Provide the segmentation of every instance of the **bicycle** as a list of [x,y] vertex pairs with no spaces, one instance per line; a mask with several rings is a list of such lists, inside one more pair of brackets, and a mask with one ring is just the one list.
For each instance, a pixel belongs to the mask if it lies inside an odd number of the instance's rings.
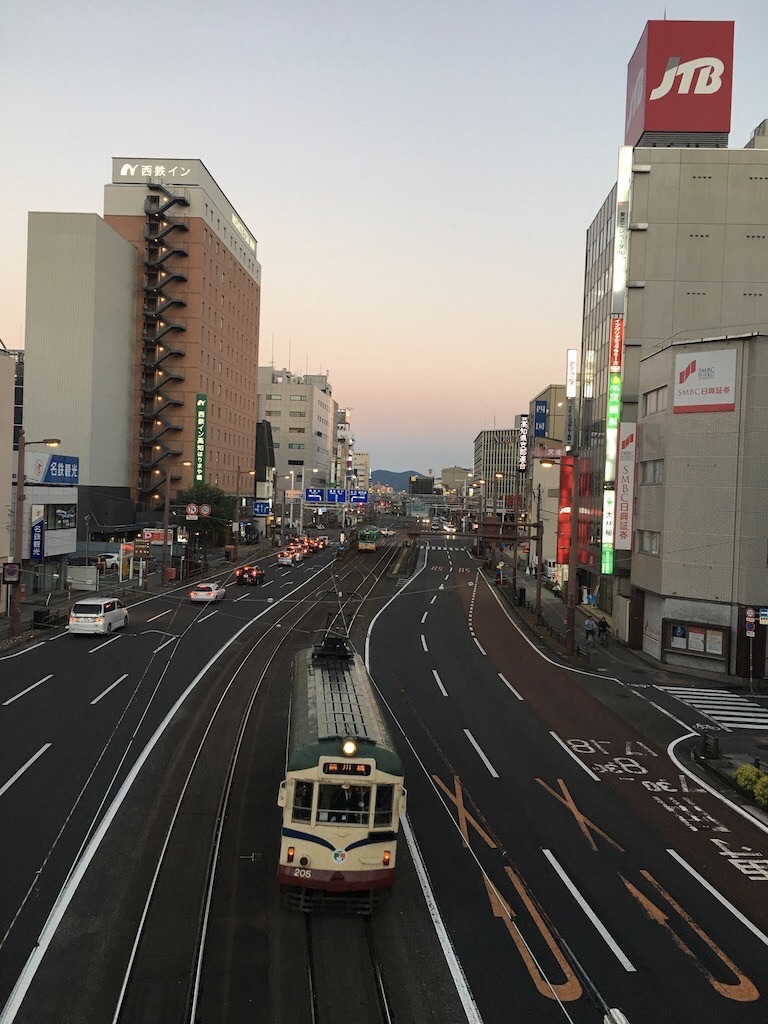
[[586,634],[586,646],[590,648],[594,648],[595,644],[595,631],[587,631]]
[[601,645],[607,648],[609,643],[609,635],[607,630],[602,630],[604,631],[599,631],[599,640]]

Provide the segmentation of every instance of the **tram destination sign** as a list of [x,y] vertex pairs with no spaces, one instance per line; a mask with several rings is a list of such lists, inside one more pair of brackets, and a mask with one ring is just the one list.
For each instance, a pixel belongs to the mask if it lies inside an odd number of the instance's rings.
[[323,773],[327,775],[334,775],[353,776],[357,777],[368,776],[372,773],[370,764],[360,762],[346,761],[330,761],[323,763]]

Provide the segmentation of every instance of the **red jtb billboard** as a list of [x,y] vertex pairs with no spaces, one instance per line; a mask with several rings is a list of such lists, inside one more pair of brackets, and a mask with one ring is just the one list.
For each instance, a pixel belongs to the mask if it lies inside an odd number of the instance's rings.
[[625,143],[633,147],[645,132],[726,133],[730,131],[734,22],[649,21],[628,66]]

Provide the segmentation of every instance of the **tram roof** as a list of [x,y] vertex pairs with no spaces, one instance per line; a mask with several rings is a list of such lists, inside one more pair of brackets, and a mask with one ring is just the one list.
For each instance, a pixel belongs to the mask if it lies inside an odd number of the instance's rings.
[[378,769],[393,775],[402,775],[403,769],[375,699],[373,689],[362,659],[356,653],[352,658],[314,657],[312,648],[299,652],[295,660],[289,743],[288,770],[295,770],[316,765],[323,756],[336,757],[340,756],[342,740],[353,736],[358,742],[358,757],[375,759]]

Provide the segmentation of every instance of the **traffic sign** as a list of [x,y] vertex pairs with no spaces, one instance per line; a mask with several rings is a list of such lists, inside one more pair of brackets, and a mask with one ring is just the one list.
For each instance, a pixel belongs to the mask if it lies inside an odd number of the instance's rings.
[[754,638],[756,634],[756,623],[753,621],[746,621],[746,635],[750,638]]
[[747,607],[745,613],[746,619],[749,621],[754,621],[756,617],[756,613],[754,607]]
[[198,520],[198,505],[195,503],[189,503],[186,507],[186,518],[189,520]]
[[206,517],[210,516],[211,512],[211,508],[209,504],[201,504],[199,507],[199,512],[201,516]]
[[305,488],[305,495],[304,499],[306,503],[319,503],[323,501],[325,492],[323,488]]
[[759,621],[761,625],[768,625],[768,607],[761,607],[759,611]]
[[269,516],[271,513],[271,506],[270,501],[267,500],[263,501],[253,501],[253,515],[258,516]]
[[350,496],[349,500],[352,505],[357,503],[362,504],[368,502],[368,490],[363,490],[353,489],[349,492]]
[[326,499],[329,504],[339,503],[342,504],[346,502],[346,490],[338,488],[328,488]]

